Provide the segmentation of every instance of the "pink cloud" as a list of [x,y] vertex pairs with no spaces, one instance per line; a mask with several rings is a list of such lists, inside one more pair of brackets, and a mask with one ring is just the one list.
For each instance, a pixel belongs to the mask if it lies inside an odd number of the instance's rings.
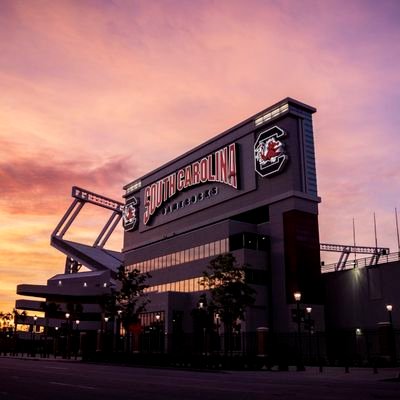
[[[286,96],[291,96],[318,108],[314,117],[319,193],[323,201],[320,208],[321,240],[339,242],[352,240],[351,221],[369,221],[373,211],[379,216],[381,241],[394,248],[392,214],[400,196],[397,149],[400,145],[397,129],[400,123],[399,95],[400,30],[398,24],[399,2],[386,0],[382,4],[370,1],[337,2],[293,1],[266,2],[261,0],[239,1],[154,2],[142,1],[85,2],[55,1],[20,2],[5,0],[0,5],[0,89],[0,183],[4,191],[0,201],[2,219],[8,223],[16,217],[27,220],[39,215],[42,223],[36,232],[40,242],[24,245],[34,253],[39,245],[43,252],[50,251],[46,244],[49,234],[69,203],[70,187],[77,184],[113,197],[120,196],[123,185],[186,151]],[[358,224],[358,241],[364,245],[373,242],[369,222]],[[94,228],[89,216],[74,233],[83,239],[89,239]],[[18,225],[19,232],[0,232],[0,238],[12,237],[19,243],[30,227]],[[0,255],[0,270],[6,263]]]

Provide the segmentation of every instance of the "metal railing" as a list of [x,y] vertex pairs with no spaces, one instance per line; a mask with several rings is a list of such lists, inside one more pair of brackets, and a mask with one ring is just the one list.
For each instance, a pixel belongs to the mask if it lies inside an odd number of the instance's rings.
[[[377,259],[373,257],[370,257],[347,261],[344,265],[344,267],[340,269],[340,271],[358,268],[363,268],[369,266],[381,264],[386,264],[388,263],[400,261],[400,252],[391,253],[386,255],[382,255]],[[322,273],[338,272],[338,263],[331,264],[325,265],[320,268]]]

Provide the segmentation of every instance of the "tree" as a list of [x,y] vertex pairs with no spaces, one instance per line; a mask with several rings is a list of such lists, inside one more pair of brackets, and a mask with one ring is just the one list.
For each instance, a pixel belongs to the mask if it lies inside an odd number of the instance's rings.
[[12,313],[8,312],[5,313],[0,311],[0,328],[3,328],[4,330],[10,327],[11,319],[12,321],[13,317]]
[[14,317],[14,335],[15,335],[17,331],[17,327],[20,322],[22,323],[25,322],[26,318],[27,318],[27,314],[25,310],[21,312],[18,312],[18,311],[15,307],[13,311]]
[[102,307],[105,313],[114,316],[118,315],[126,333],[132,325],[138,323],[140,313],[144,312],[149,301],[143,291],[149,286],[145,282],[151,276],[147,273],[141,273],[138,269],[134,269],[128,272],[125,271],[125,267],[121,265],[118,270],[117,277],[117,287],[111,289],[111,293],[104,296],[101,302]]
[[226,343],[225,350],[230,346],[232,332],[238,319],[245,320],[244,316],[246,308],[255,302],[255,290],[247,284],[245,277],[246,273],[247,265],[239,265],[236,261],[235,257],[230,253],[220,255],[209,262],[208,270],[204,271],[200,284],[210,291],[211,305],[219,315],[224,327]]

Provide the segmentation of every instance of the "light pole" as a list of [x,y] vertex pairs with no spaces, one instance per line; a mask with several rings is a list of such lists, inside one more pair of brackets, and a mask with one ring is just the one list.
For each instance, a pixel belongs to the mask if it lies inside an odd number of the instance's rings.
[[304,367],[302,361],[302,356],[301,335],[301,324],[300,307],[300,303],[302,295],[301,292],[296,292],[292,295],[294,295],[294,299],[296,303],[296,309],[297,329],[298,349],[298,361],[297,370],[300,371],[304,371]]
[[108,347],[108,325],[109,317],[105,316],[104,319],[104,330],[103,349],[107,351]]
[[386,309],[388,313],[389,321],[389,326],[390,334],[389,332],[390,338],[390,348],[392,364],[395,365],[396,363],[396,350],[395,333],[393,325],[392,314],[393,307],[392,304],[386,304]]
[[161,319],[161,315],[157,313],[155,316],[156,324],[157,346],[156,344],[157,350],[157,351],[161,353],[161,325],[160,321]]
[[66,323],[67,334],[66,349],[66,357],[69,358],[70,356],[70,318],[70,313],[66,312],[68,313],[65,313]]
[[390,326],[392,327],[393,322],[392,321],[392,312],[393,308],[392,304],[388,304],[387,303],[386,308],[388,312]]
[[55,326],[55,331],[53,339],[54,343],[53,342],[54,357],[55,359],[57,355],[58,341],[58,333],[59,327],[57,326]]
[[36,331],[37,321],[37,317],[38,316],[34,315],[33,320],[34,320],[33,333],[32,339],[33,337],[32,344],[32,354],[33,356],[36,355],[35,341],[36,337]]
[[80,320],[77,319],[75,322],[76,334],[76,343],[75,360],[77,357],[78,353],[80,353],[80,337],[79,328]]
[[311,317],[312,307],[306,307],[307,318],[307,322],[309,334],[309,362],[311,362],[312,344],[312,336],[311,338],[312,328],[311,324],[312,322]]

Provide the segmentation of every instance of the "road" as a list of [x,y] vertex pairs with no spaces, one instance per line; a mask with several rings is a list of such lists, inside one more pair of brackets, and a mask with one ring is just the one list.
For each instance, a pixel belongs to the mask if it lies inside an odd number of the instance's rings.
[[351,369],[347,375],[343,369],[326,369],[322,374],[315,368],[309,368],[304,372],[280,372],[262,371],[250,372],[246,371],[236,372],[223,371],[209,372],[143,368],[69,362],[10,358],[0,358],[0,400],[65,400],[97,400],[126,399],[145,400],[174,399],[189,400],[193,399],[210,400],[257,400],[280,399],[311,400],[350,399],[354,400],[375,399],[400,399],[400,381],[391,379],[398,376],[398,370],[379,370],[379,374],[373,374],[372,370]]

